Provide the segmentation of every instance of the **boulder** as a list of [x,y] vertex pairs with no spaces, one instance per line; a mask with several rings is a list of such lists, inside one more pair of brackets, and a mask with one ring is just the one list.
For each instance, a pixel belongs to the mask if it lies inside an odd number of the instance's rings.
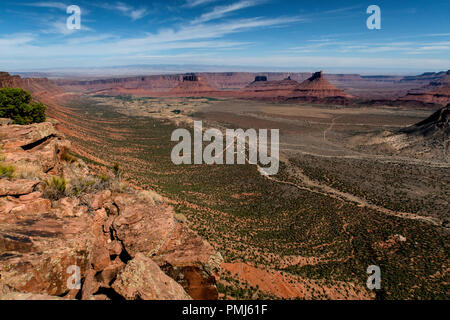
[[26,197],[22,197],[16,198],[9,196],[0,200],[0,221],[4,221],[4,220],[12,217],[19,218],[25,215],[37,215],[50,212],[51,210],[51,201],[47,199],[40,198],[40,192],[35,192]]
[[87,200],[92,210],[97,210],[99,209],[110,199],[111,195],[111,191],[109,190],[104,190],[91,195],[87,195]]
[[172,207],[166,205],[154,206],[134,195],[124,194],[120,194],[114,198],[114,202],[118,209],[118,215],[114,220],[111,227],[116,238],[122,242],[129,255],[133,257],[138,253],[143,253],[148,256],[150,256],[158,251],[175,228],[174,212]]
[[40,215],[38,214],[49,213],[51,210],[51,202],[49,199],[39,198],[38,199],[34,199],[30,201],[24,201],[18,200],[17,205],[13,207],[9,213],[16,216],[21,216],[31,214]]
[[3,143],[3,150],[5,151],[18,149],[27,146],[32,145],[39,142],[44,139],[54,136],[57,136],[57,132],[52,124],[48,122],[41,123],[37,123],[29,125],[16,125],[0,126],[0,138]]
[[166,275],[158,266],[158,265],[149,258],[140,253],[137,253],[133,260],[129,261],[123,271],[119,273],[116,280],[112,286],[117,293],[129,300],[135,299],[152,300],[190,300],[189,296],[181,286],[171,278]]
[[39,182],[38,181],[22,179],[14,179],[10,180],[4,179],[0,179],[0,196],[17,196],[24,195],[32,193],[34,189]]
[[1,223],[0,228],[0,244],[0,267],[1,281],[15,291],[56,296],[61,296],[71,291],[66,282],[72,274],[67,272],[68,267],[74,265],[79,267],[83,278],[88,267],[95,240],[91,230],[92,222],[87,218],[58,219],[55,215],[47,214],[43,215],[29,215],[8,223]]
[[218,293],[215,285],[216,281],[215,276],[218,271],[223,260],[222,256],[206,241],[199,236],[185,225],[180,223],[176,227],[174,231],[164,244],[153,257],[154,261],[170,276],[182,285],[183,287],[193,299],[206,300],[214,300],[218,299]]
[[42,172],[46,173],[57,166],[60,162],[58,155],[63,153],[68,147],[68,143],[60,140],[57,138],[52,138],[47,140],[32,150],[24,150],[19,148],[11,152],[4,151],[5,157],[5,163],[12,164],[24,164],[33,165],[41,168]]
[[80,199],[76,198],[65,197],[53,203],[53,208],[55,209],[55,213],[59,216],[61,217],[68,216],[80,216],[85,215],[88,209],[86,206],[80,206]]

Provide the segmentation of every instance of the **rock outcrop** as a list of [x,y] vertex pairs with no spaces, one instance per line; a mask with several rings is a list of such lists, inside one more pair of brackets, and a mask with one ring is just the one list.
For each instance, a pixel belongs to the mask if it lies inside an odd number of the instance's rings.
[[422,92],[413,91],[408,93],[406,96],[399,99],[400,101],[409,102],[414,102],[416,101],[426,103],[431,103],[441,105],[445,105],[450,103],[450,85],[446,85],[434,90]]
[[46,78],[22,78],[19,76],[12,76],[6,72],[0,72],[0,88],[6,87],[21,88],[26,90],[32,93],[35,98],[45,95],[51,95],[58,94],[63,92],[61,88],[57,86],[54,82]]
[[293,98],[297,98],[310,97],[321,99],[330,98],[352,98],[352,96],[339,89],[326,80],[324,78],[322,71],[315,73],[308,79],[301,83],[294,89]]
[[174,88],[169,91],[168,94],[178,96],[178,95],[187,96],[196,96],[207,93],[217,91],[217,90],[208,84],[203,78],[198,76],[194,74],[188,74],[183,76],[183,81]]
[[[66,156],[71,144],[47,122],[25,126],[11,125],[0,127],[2,166],[13,166],[15,174],[0,178],[0,299],[213,299],[218,299],[215,277],[222,260],[221,255],[182,222],[177,220],[173,209],[154,194],[125,186],[112,174],[107,178],[99,179],[83,162]],[[61,182],[57,185],[52,185],[52,180]],[[55,187],[59,193],[49,192]],[[79,272],[79,279],[73,277]]]
[[[381,134],[369,135],[363,139],[360,145],[368,148],[385,152],[417,158],[431,160],[431,159],[446,162],[450,162],[450,156],[449,152],[450,146],[450,104],[445,107],[440,109],[424,120],[416,124],[400,129],[392,131],[385,131]],[[355,141],[362,137],[354,137]]]
[[450,103],[450,70],[446,71],[448,72],[442,74],[439,78],[433,80],[426,86],[420,89],[416,90],[412,90],[405,96],[399,99],[400,101],[405,102],[416,102],[414,101],[425,103],[435,104],[444,106]]
[[[412,126],[404,128],[400,130],[401,133],[405,133],[411,135],[419,135],[424,137],[436,139],[441,140],[448,140],[448,136],[450,135],[450,104],[445,107],[435,112],[428,118]],[[434,136],[438,135],[438,137]]]
[[242,92],[242,96],[247,97],[288,97],[292,95],[292,91],[300,84],[298,82],[293,80],[289,77],[282,80],[276,81],[268,81],[265,76],[262,80],[260,77],[256,77],[254,82],[248,85]]

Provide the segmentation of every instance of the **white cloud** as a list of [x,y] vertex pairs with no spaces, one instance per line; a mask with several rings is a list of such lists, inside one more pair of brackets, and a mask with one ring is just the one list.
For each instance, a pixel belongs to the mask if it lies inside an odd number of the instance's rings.
[[216,0],[187,0],[185,6],[192,8],[195,7],[203,5],[214,2],[218,1]]
[[415,42],[410,41],[406,42],[405,41],[389,42],[380,42],[348,41],[341,41],[330,39],[314,39],[306,41],[311,44],[294,47],[284,51],[290,52],[303,53],[307,52],[326,53],[330,51],[344,53],[377,53],[390,52],[396,54],[400,53],[405,54],[412,54],[429,53],[433,51],[450,51],[450,42],[446,41],[430,42],[417,41]]
[[150,11],[146,8],[142,7],[140,8],[136,8],[122,2],[117,2],[113,4],[105,3],[102,4],[94,3],[92,5],[105,9],[119,12],[119,13],[130,18],[134,21],[141,19],[150,14]]
[[59,2],[38,2],[34,3],[30,3],[24,4],[22,5],[37,7],[49,8],[53,8],[57,9],[66,10],[68,6],[69,5]]
[[35,40],[32,36],[22,35],[14,35],[10,37],[12,38],[0,38],[0,47],[4,48],[13,47],[24,45],[25,45]]
[[[128,39],[121,39],[107,34],[87,37],[77,36],[77,33],[73,33],[72,37],[65,39],[60,44],[50,44],[40,41],[34,41],[34,45],[30,44],[33,38],[25,37],[18,37],[14,42],[10,39],[1,39],[2,49],[0,53],[0,61],[16,60],[29,61],[35,61],[41,59],[48,61],[54,59],[76,59],[81,56],[102,59],[106,56],[113,58],[125,57],[131,55],[153,55],[166,50],[182,49],[203,50],[208,50],[209,54],[213,54],[220,49],[234,48],[238,49],[251,44],[247,42],[220,40],[223,36],[252,29],[282,25],[299,20],[295,18],[282,18],[266,19],[258,18],[237,20],[225,23],[202,25],[188,25],[176,30],[172,29],[162,30],[154,34]],[[64,25],[55,23],[52,27],[54,31],[66,32]]]
[[193,23],[200,23],[209,21],[219,19],[232,12],[251,7],[261,4],[264,1],[248,0],[243,0],[229,5],[216,7],[211,11],[203,14],[198,18],[193,21]]

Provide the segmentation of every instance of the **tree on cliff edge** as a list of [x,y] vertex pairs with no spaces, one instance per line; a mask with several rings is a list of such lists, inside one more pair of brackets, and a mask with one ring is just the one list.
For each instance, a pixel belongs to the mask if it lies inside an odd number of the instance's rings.
[[39,102],[31,102],[32,98],[30,93],[20,88],[2,88],[0,91],[0,118],[9,118],[13,120],[15,124],[21,124],[21,125],[39,122],[44,122],[46,118],[45,115],[46,106]]

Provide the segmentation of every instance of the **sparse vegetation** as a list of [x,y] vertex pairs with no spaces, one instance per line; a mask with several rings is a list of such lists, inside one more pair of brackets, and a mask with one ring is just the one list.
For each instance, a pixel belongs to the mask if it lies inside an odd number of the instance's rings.
[[57,200],[63,198],[66,194],[66,190],[67,184],[66,179],[62,176],[60,177],[54,176],[51,178],[46,180],[45,183],[45,193],[44,193],[46,197],[53,200]]
[[28,163],[16,163],[13,177],[17,178],[26,179],[32,179],[30,180],[41,178],[43,175],[42,169],[39,165]]
[[12,178],[15,170],[13,166],[9,165],[5,165],[1,163],[0,164],[0,178]]
[[[120,162],[128,180],[145,188],[150,188],[174,201],[176,211],[186,216],[188,225],[205,238],[231,263],[238,261],[321,282],[329,288],[342,281],[345,285],[338,290],[344,295],[359,294],[367,297],[370,293],[365,287],[367,266],[374,263],[379,265],[383,271],[386,299],[405,299],[410,298],[441,299],[446,297],[443,277],[449,254],[448,235],[425,223],[390,216],[324,195],[276,183],[262,177],[254,166],[246,165],[235,166],[173,165],[170,159],[171,148],[170,135],[176,127],[168,121],[143,117],[128,116],[112,111],[112,107],[90,99],[73,103],[74,110],[79,110],[79,115],[74,115],[74,121],[79,121],[93,134],[94,139],[72,136],[74,141],[110,163]],[[356,194],[365,190],[355,187],[355,181],[341,177],[352,168],[352,163],[324,162],[298,157],[304,162],[296,164],[305,169],[305,173],[313,179]],[[253,295],[244,292],[246,286],[230,276],[233,281],[223,283],[220,291],[230,297],[249,297]],[[382,245],[394,234],[400,234],[408,240],[390,247]],[[306,288],[314,298],[330,298],[325,292],[312,286]],[[277,179],[293,182],[287,168],[281,164]],[[425,171],[416,174],[422,176],[436,175],[430,183],[439,183],[437,172]],[[351,172],[351,176],[370,169],[366,163]],[[306,259],[304,263],[287,264],[291,257]],[[388,167],[382,165],[372,170],[384,175]],[[105,136],[102,132],[121,132],[119,137]],[[397,171],[400,177],[409,173],[402,170]],[[343,167],[347,169],[340,175],[336,175]],[[334,171],[324,169],[336,166]],[[378,194],[371,193],[375,199]]]
[[77,161],[77,158],[75,157],[66,150],[62,153],[61,158],[62,160],[68,163],[73,163]]
[[[11,165],[6,165],[1,162],[0,163],[0,178],[7,178],[9,179],[13,177],[15,170],[15,168]],[[1,144],[0,147],[0,161],[4,160],[4,157],[2,153],[1,152]]]

